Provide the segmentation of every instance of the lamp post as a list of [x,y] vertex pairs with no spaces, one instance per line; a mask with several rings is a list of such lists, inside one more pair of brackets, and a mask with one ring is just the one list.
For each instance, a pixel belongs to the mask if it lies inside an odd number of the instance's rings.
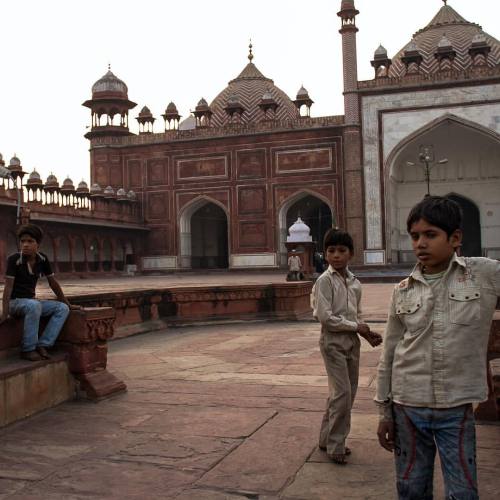
[[16,225],[20,225],[20,218],[21,196],[21,192],[17,183],[17,178],[12,173],[9,169],[2,165],[0,165],[0,178],[9,179],[13,180],[14,187],[16,190],[17,195],[16,218]]
[[[418,158],[424,169],[424,174],[427,186],[427,192],[426,196],[430,196],[430,175],[432,166],[436,163],[439,164],[445,164],[449,161],[446,157],[436,162],[434,156],[434,146],[429,145],[427,146],[420,146]],[[407,166],[415,166],[415,162],[407,161]]]

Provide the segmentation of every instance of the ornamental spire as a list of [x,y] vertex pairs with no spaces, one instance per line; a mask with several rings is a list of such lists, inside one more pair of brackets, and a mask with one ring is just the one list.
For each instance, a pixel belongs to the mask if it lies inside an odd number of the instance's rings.
[[248,58],[251,63],[253,59],[254,58],[252,50],[253,46],[250,38],[249,49],[249,51]]

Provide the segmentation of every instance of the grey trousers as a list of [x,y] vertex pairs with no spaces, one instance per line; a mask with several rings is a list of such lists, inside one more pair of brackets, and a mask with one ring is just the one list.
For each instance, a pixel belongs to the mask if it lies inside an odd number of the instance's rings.
[[319,436],[319,446],[326,449],[328,454],[345,454],[345,441],[350,431],[351,417],[351,411],[358,385],[360,349],[360,339],[356,333],[331,333],[322,331],[319,343],[326,370],[328,376],[329,394]]

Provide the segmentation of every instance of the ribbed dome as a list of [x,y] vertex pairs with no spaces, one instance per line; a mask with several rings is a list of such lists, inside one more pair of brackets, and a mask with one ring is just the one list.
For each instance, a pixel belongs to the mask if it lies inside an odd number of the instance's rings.
[[90,189],[90,193],[93,195],[101,195],[102,193],[102,189],[98,183],[93,183]]
[[67,177],[63,182],[61,189],[61,192],[67,194],[71,194],[75,192],[75,188],[73,182],[71,178]]
[[228,85],[213,101],[210,106],[214,114],[211,120],[212,126],[223,126],[230,122],[230,117],[225,110],[232,96],[237,96],[240,104],[245,110],[241,116],[241,120],[245,123],[258,122],[262,121],[266,119],[265,115],[259,105],[264,94],[269,93],[278,105],[276,112],[276,119],[282,120],[300,118],[297,109],[290,98],[280,89],[274,85],[273,80],[265,77],[252,62],[249,62],[237,78],[230,81]]
[[165,111],[167,114],[172,113],[177,113],[178,111],[176,106],[174,102],[170,102],[167,107]]
[[39,173],[34,169],[30,174],[26,183],[27,186],[30,187],[36,188],[41,187],[43,186],[43,182]]
[[139,114],[139,117],[147,118],[152,117],[152,114],[150,110],[147,106],[144,106],[141,110]]
[[119,96],[125,99],[128,99],[128,89],[126,84],[112,73],[110,69],[104,76],[94,83],[92,87],[92,92],[93,98],[98,97],[102,94],[110,94],[114,95],[119,94]]
[[12,167],[16,167],[21,165],[20,159],[15,155],[10,159],[9,166]]
[[[466,20],[449,5],[444,5],[429,24],[414,35],[414,40],[423,59],[421,70],[427,73],[436,73],[439,69],[439,64],[434,55],[438,48],[440,43],[442,48],[445,38],[456,53],[453,66],[458,69],[466,69],[471,66],[472,62],[469,52],[474,39],[479,36],[483,36],[487,43],[492,48],[488,58],[488,63],[496,65],[500,64],[500,42],[493,37],[483,32],[481,26]],[[389,70],[389,76],[396,77],[405,75],[405,66],[401,59],[408,48],[407,44],[392,60],[392,64]]]
[[47,178],[46,183],[47,187],[49,185],[59,185],[57,178],[54,174],[50,174]]
[[387,52],[386,48],[381,45],[379,45],[374,54],[375,57],[379,56],[380,57],[387,57]]
[[112,186],[108,186],[104,189],[103,193],[105,197],[113,197],[115,196],[115,192]]
[[77,195],[83,196],[89,194],[89,190],[88,185],[83,179],[78,185],[76,192],[77,192]]

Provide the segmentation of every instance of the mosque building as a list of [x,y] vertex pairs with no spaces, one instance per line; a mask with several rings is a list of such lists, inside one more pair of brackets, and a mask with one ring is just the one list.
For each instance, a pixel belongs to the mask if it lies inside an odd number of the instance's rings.
[[[137,114],[139,135],[129,131],[129,114],[137,105],[129,99],[127,85],[110,71],[93,85],[91,98],[82,104],[91,110],[91,126],[85,136],[90,142],[91,187],[79,198],[73,193],[80,212],[71,217],[65,205],[64,234],[69,235],[69,259],[74,253],[74,237],[86,223],[80,214],[82,207],[99,216],[85,215],[96,225],[103,224],[109,234],[108,265],[113,272],[117,246],[122,261],[134,262],[144,273],[204,268],[241,269],[275,269],[287,266],[287,230],[299,217],[310,227],[312,239],[320,245],[324,234],[331,225],[345,228],[355,237],[355,265],[409,264],[414,259],[404,222],[409,208],[427,193],[452,196],[465,209],[464,255],[500,256],[500,42],[458,14],[446,0],[430,23],[409,37],[402,49],[391,58],[381,45],[373,56],[374,79],[358,81],[356,44],[358,11],[353,0],[341,0],[339,14],[343,50],[344,116],[311,117],[312,98],[302,85],[293,100],[256,67],[251,44],[246,67],[209,103],[203,97],[184,121],[172,101],[157,118],[146,105]],[[95,267],[86,264],[85,271],[102,270],[104,242],[96,236]],[[63,228],[52,207],[52,220],[44,221],[57,240]],[[40,201],[33,213],[41,214],[47,205]],[[54,190],[59,198],[65,185]],[[49,180],[42,187],[47,198]],[[89,242],[84,240],[84,262]],[[39,182],[31,176],[27,183]]]

